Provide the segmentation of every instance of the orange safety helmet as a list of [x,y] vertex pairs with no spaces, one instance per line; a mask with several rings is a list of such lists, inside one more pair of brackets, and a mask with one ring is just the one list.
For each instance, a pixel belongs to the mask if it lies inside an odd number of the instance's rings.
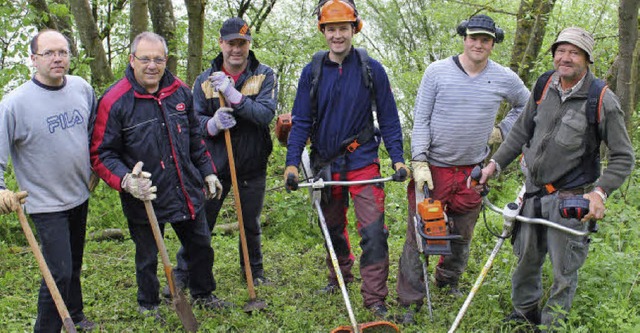
[[340,0],[328,0],[318,11],[318,27],[321,32],[322,30],[322,26],[326,24],[333,23],[352,22],[355,26],[355,33],[357,33],[363,28],[363,21],[359,19],[355,8],[350,3]]

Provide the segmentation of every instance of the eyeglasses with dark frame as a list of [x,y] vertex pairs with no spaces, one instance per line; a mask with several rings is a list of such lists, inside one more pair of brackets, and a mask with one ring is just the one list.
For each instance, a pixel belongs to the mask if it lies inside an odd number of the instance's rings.
[[140,61],[141,64],[146,65],[151,64],[149,63],[153,62],[157,65],[162,65],[166,63],[167,59],[165,58],[155,58],[141,57],[143,58],[138,57],[134,54],[133,53],[133,57],[139,61]]
[[67,58],[71,55],[70,54],[69,50],[56,50],[58,51],[50,50],[46,50],[42,53],[34,53],[34,55],[40,56],[45,59],[48,60],[54,57],[55,56],[57,56],[61,58]]

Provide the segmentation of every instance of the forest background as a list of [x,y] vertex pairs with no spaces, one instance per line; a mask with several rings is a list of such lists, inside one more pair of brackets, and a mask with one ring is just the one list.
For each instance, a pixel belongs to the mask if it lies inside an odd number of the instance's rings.
[[[327,48],[312,14],[317,1],[279,0],[0,0],[0,97],[30,78],[32,73],[27,44],[36,31],[46,27],[61,30],[72,40],[72,73],[86,78],[99,94],[124,74],[131,38],[144,30],[156,31],[168,40],[170,50],[169,69],[189,85],[219,52],[217,41],[222,21],[233,16],[241,16],[250,24],[254,40],[251,46],[260,61],[272,67],[279,76],[278,114],[290,112],[301,70],[315,51]],[[620,98],[628,129],[638,157],[640,142],[640,77],[639,0],[355,0],[361,17],[365,22],[364,30],[354,38],[354,45],[364,47],[386,67],[402,119],[405,142],[405,156],[408,160],[414,99],[423,72],[431,62],[462,52],[462,40],[455,32],[457,24],[475,14],[489,14],[506,33],[505,41],[495,46],[491,59],[512,68],[529,87],[542,72],[552,68],[549,48],[559,31],[568,26],[580,26],[593,33],[596,41],[592,71],[607,82]],[[326,284],[325,247],[306,191],[287,193],[281,188],[286,148],[275,144],[268,168],[268,189],[262,223],[266,273],[276,284],[258,288],[258,295],[270,305],[265,311],[248,316],[239,309],[219,313],[195,310],[204,332],[325,332],[349,322],[341,295],[326,297],[313,293]],[[607,202],[607,213],[598,233],[592,235],[590,254],[582,270],[574,306],[562,330],[569,332],[640,332],[640,228],[640,173],[635,170],[631,177]],[[117,193],[102,183],[91,197],[83,278],[86,314],[105,332],[180,331],[180,322],[168,307],[161,308],[168,322],[163,326],[136,313],[133,241],[129,240]],[[0,330],[10,332],[31,331],[35,320],[40,273],[15,215],[0,216]],[[516,260],[507,241],[463,321],[459,332],[511,332],[500,320],[511,311],[509,280]],[[241,307],[249,299],[238,265],[237,232],[220,229],[214,232],[212,243],[217,255],[214,270],[218,283],[217,295]],[[396,314],[395,277],[406,229],[407,204],[405,184],[387,183],[386,222],[390,230],[390,292],[388,303]],[[468,292],[497,240],[489,230],[500,231],[502,220],[491,212],[478,221],[468,269],[461,280],[463,292]],[[402,327],[404,332],[446,332],[463,302],[433,288],[434,319],[432,323],[425,308],[417,315],[417,325]],[[501,205],[513,199],[522,180],[517,167],[511,166],[492,186],[490,199]],[[360,322],[375,319],[363,307],[358,287],[348,290]],[[237,224],[232,200],[227,200],[219,224]],[[125,239],[103,240],[96,236],[108,228],[121,228]],[[354,216],[351,212],[349,228],[356,256],[360,254]],[[174,255],[180,243],[169,227],[166,237],[170,253]],[[11,167],[5,176],[11,188],[17,188]],[[382,166],[390,165],[386,152],[381,148]],[[545,287],[549,287],[550,266],[546,263]],[[391,169],[384,167],[383,175],[391,175]],[[164,285],[163,272],[157,272]]]

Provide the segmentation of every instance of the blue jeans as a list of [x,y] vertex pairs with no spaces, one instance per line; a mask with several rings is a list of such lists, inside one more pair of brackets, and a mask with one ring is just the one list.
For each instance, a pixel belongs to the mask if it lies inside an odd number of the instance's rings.
[[[240,197],[242,209],[243,223],[246,237],[250,263],[253,277],[264,276],[263,261],[263,257],[261,249],[261,231],[260,219],[265,196],[266,180],[266,176],[262,175],[246,180],[239,180],[240,193]],[[220,199],[207,200],[205,203],[205,209],[209,232],[212,232],[223,203],[231,189],[232,185],[230,180],[220,179],[223,186],[223,192]],[[189,276],[186,267],[186,262],[184,256],[184,249],[181,247],[176,256],[177,261],[177,265],[174,271],[177,279],[186,285],[188,284]],[[244,263],[240,241],[239,243],[239,262],[241,267],[244,268]]]
[[[86,221],[88,210],[88,200],[76,207],[62,212],[30,214],[38,235],[42,252],[48,267],[54,279],[73,321],[78,322],[84,318],[80,276],[82,264],[86,230]],[[38,313],[33,332],[61,332],[62,322],[52,297],[43,279],[41,283],[38,300]]]
[[[204,212],[199,212],[196,219],[170,223],[185,250],[185,255],[187,263],[187,270],[193,278],[188,282],[192,298],[208,297],[215,289],[215,281],[212,274],[213,258],[213,251],[210,244],[211,238],[207,226]],[[129,219],[128,224],[132,240],[134,241],[136,248],[135,260],[136,268],[136,279],[138,287],[137,297],[138,305],[150,308],[160,304],[159,291],[159,281],[157,276],[158,250],[151,227],[147,222],[143,224]],[[164,236],[165,223],[160,223],[160,230]]]

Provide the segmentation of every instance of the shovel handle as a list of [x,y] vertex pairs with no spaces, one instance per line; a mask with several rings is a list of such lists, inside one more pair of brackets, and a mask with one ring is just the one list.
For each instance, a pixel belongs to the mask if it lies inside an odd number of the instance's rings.
[[[233,189],[235,206],[238,219],[239,232],[240,236],[242,252],[244,264],[245,274],[247,282],[249,295],[252,301],[257,298],[253,281],[248,252],[248,249],[242,214],[241,201],[240,197],[234,158],[230,130],[225,128],[224,133],[231,177]],[[225,100],[222,92],[218,92],[219,96],[220,107],[225,107]]]
[[150,200],[145,200],[144,203],[145,208],[152,230],[154,238],[160,254],[166,277],[167,277],[168,283],[172,297],[176,295],[175,285],[173,279],[172,273],[172,269],[169,258],[168,254],[159,225],[153,206]]
[[37,261],[45,282],[49,290],[59,314],[62,319],[63,325],[66,331],[70,333],[74,333],[77,332],[74,324],[72,320],[58,288],[42,254],[34,235],[29,225],[21,205],[20,205],[16,211],[19,221],[33,253]]

